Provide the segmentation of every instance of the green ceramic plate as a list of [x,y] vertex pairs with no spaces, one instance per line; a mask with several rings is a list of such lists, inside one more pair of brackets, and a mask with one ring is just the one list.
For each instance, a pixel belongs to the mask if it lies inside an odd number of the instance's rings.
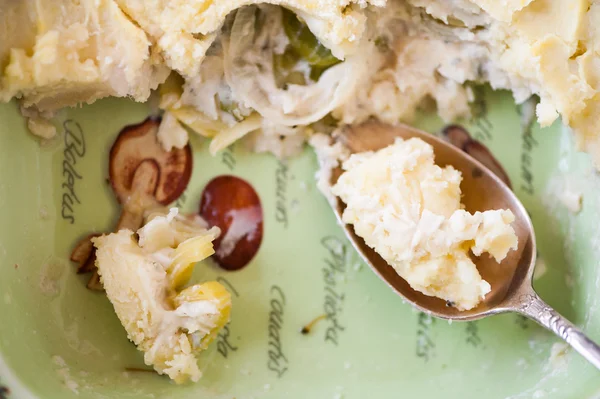
[[[200,360],[204,375],[199,383],[178,386],[157,374],[130,370],[145,367],[141,355],[129,341],[105,296],[85,289],[86,276],[76,275],[68,256],[75,241],[91,231],[109,231],[118,217],[118,207],[107,181],[107,151],[123,126],[144,120],[149,114],[147,106],[124,100],[110,99],[60,113],[57,123],[60,134],[56,139],[42,144],[27,132],[14,102],[0,108],[0,398],[359,398],[600,398],[600,374],[572,351],[550,362],[551,347],[559,341],[549,333],[517,315],[503,315],[476,322],[450,324],[414,311],[363,265],[344,238],[327,203],[315,187],[316,158],[310,149],[284,164],[270,155],[248,153],[240,146],[217,157],[209,157],[205,140],[193,136],[194,166],[191,182],[179,203],[185,211],[196,212],[204,185],[216,175],[233,174],[249,181],[260,196],[264,211],[264,237],[258,254],[245,269],[235,272],[222,271],[210,262],[198,265],[194,277],[198,280],[221,278],[233,291],[232,322]],[[514,188],[530,212],[537,231],[542,264],[534,284],[543,298],[587,331],[595,339],[600,341],[599,274],[600,233],[598,226],[600,182],[587,156],[575,152],[570,136],[558,125],[544,129],[521,122],[520,113],[508,93],[496,93],[480,89],[475,120],[463,122],[472,135],[490,148],[508,172]],[[575,216],[558,200],[565,187],[583,192],[583,210]],[[86,147],[74,158],[65,159],[65,130],[82,134]],[[436,117],[422,117],[419,126],[436,134],[444,125]],[[306,335],[300,333],[302,326],[323,313],[329,314]],[[280,324],[271,312],[281,312]]]

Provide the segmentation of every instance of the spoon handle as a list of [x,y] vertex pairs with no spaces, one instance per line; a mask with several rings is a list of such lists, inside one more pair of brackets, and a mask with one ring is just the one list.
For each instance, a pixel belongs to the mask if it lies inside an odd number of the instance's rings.
[[530,318],[554,333],[561,338],[572,347],[597,368],[600,369],[600,346],[587,337],[582,331],[557,312],[540,298],[533,290],[532,293],[526,294],[521,298],[521,304],[516,310],[520,313]]

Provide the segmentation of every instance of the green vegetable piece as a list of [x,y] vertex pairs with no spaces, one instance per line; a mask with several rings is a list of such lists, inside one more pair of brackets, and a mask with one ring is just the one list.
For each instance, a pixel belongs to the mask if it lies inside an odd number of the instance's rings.
[[321,44],[310,30],[307,25],[300,21],[296,15],[291,11],[283,8],[283,23],[285,32],[292,46],[296,52],[312,66],[325,67],[331,66],[340,62],[340,60],[333,56],[330,50]]
[[320,77],[327,68],[327,67],[312,66],[310,72],[309,76],[312,81],[316,82],[318,81]]
[[283,71],[288,71],[292,69],[297,63],[300,59],[300,55],[289,45],[282,54],[273,54],[274,67],[276,70]]
[[300,59],[300,55],[294,50],[292,46],[288,45],[283,54],[273,54],[273,63],[274,77],[278,88],[283,88],[290,83],[306,85],[304,78],[301,82],[297,77],[290,75],[294,75],[293,69]]
[[306,81],[303,73],[302,73],[298,71],[294,71],[287,75],[285,83],[288,84],[302,85],[302,86],[306,85]]

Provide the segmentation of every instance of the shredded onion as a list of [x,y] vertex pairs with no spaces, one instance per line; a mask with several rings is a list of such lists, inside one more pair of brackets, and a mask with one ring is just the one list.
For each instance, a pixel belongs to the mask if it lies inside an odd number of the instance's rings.
[[262,118],[257,114],[252,114],[242,121],[229,128],[222,130],[214,137],[209,146],[209,151],[211,155],[215,155],[219,152],[246,135],[260,128],[262,124]]
[[358,57],[350,57],[345,61],[326,70],[315,84],[305,86],[297,85],[289,85],[286,91],[277,87],[273,69],[273,49],[277,43],[276,37],[282,34],[280,12],[276,7],[261,7],[260,11],[265,13],[266,19],[260,28],[256,26],[258,7],[253,6],[239,9],[233,23],[228,43],[226,43],[224,66],[226,79],[236,99],[248,107],[253,108],[272,123],[288,126],[311,124],[321,119],[346,100],[354,91],[356,84],[366,72],[366,63]]

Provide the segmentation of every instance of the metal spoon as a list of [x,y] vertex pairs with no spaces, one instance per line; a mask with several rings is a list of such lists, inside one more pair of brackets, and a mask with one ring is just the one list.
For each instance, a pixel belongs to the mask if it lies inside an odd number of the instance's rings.
[[[519,241],[518,250],[510,252],[505,260],[499,265],[490,257],[476,257],[477,267],[483,278],[491,284],[491,291],[476,308],[466,311],[461,311],[447,305],[444,300],[425,295],[412,289],[405,280],[355,233],[353,227],[342,222],[342,214],[346,205],[338,198],[334,211],[348,238],[364,260],[395,292],[421,311],[443,319],[463,321],[476,320],[491,315],[508,312],[516,312],[528,317],[558,335],[595,366],[600,369],[600,347],[591,340],[579,329],[549,306],[537,295],[532,286],[532,278],[536,257],[536,242],[532,223],[526,210],[514,193],[493,173],[479,162],[456,147],[428,133],[406,126],[391,126],[371,121],[364,124],[343,129],[335,138],[342,143],[353,153],[377,150],[392,144],[396,137],[407,138],[418,137],[433,146],[437,165],[451,165],[463,174],[461,188],[464,196],[462,200],[467,210],[472,212],[493,209],[510,209],[517,219],[513,225]],[[339,167],[333,171],[331,184],[335,183],[343,171]]]

